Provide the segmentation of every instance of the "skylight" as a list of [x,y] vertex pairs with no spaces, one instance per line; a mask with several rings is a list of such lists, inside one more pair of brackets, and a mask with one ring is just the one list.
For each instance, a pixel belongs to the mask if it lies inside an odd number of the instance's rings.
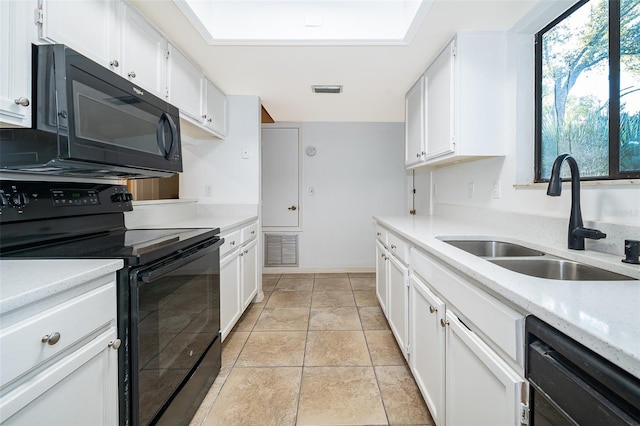
[[373,45],[408,44],[424,19],[433,0],[289,0],[282,1],[261,0],[173,0],[209,45],[227,44],[262,45]]

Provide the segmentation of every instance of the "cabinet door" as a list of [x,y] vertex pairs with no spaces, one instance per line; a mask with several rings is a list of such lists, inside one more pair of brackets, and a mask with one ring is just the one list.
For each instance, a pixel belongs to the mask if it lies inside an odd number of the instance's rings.
[[425,137],[425,77],[421,76],[419,80],[414,85],[405,96],[405,165],[410,166],[419,163],[424,159],[425,151],[424,141]]
[[388,291],[388,257],[385,248],[380,242],[376,241],[376,294],[382,310],[388,319],[387,301]]
[[450,153],[454,151],[454,74],[455,42],[451,42],[426,71],[426,135],[425,139],[426,153],[426,159],[437,157]]
[[445,330],[440,322],[445,320],[445,305],[424,283],[413,275],[410,279],[411,302],[410,315],[410,339],[411,345],[410,366],[417,384],[422,394],[436,425],[445,425]]
[[82,1],[66,0],[42,0],[43,21],[41,27],[40,37],[51,42],[64,44],[81,53],[104,66],[116,70],[115,64],[119,59],[120,30],[119,25],[121,3],[110,0],[86,0]]
[[33,22],[33,12],[37,5],[35,1],[0,1],[0,127],[31,127],[31,42],[35,38],[36,28]]
[[213,83],[206,79],[205,80],[206,93],[205,97],[204,126],[215,132],[222,137],[226,134],[226,97]]
[[220,260],[220,306],[221,328],[222,341],[226,338],[241,315],[242,311],[240,300],[241,300],[240,279],[240,262],[239,251],[236,251],[229,254]]
[[122,60],[121,67],[123,77],[127,78],[135,84],[144,88],[162,99],[166,97],[166,66],[167,41],[142,17],[128,5],[124,8],[124,15],[122,35]]
[[525,381],[505,363],[474,333],[453,313],[447,310],[446,317],[446,425],[484,425],[491,426],[520,424],[521,398],[526,400],[527,390]]
[[257,293],[258,281],[258,271],[257,241],[255,240],[245,246],[241,247],[241,263],[242,301],[242,309],[243,311],[251,302]]
[[0,400],[0,421],[4,425],[30,425],[34,426],[69,425],[113,425],[118,423],[118,380],[117,351],[108,345],[116,339],[116,328],[112,327],[89,343],[81,347],[43,371],[32,376]]
[[405,358],[408,356],[407,346],[408,304],[408,269],[393,256],[389,256],[388,306],[388,320],[392,331]]
[[170,53],[169,58],[168,80],[169,84],[169,102],[179,108],[181,116],[185,116],[195,123],[201,124],[203,120],[203,93],[204,75],[189,59],[173,46],[169,46]]

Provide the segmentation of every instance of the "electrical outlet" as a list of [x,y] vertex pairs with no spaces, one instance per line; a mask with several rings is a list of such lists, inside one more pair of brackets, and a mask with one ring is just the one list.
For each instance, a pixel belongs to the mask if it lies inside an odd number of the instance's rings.
[[500,180],[496,180],[493,182],[492,197],[492,198],[496,199],[500,199],[501,197],[501,187]]
[[314,187],[309,187],[308,192],[309,196],[314,196],[315,194],[315,192]]
[[204,188],[204,195],[207,196],[212,196],[212,189],[211,185],[207,184]]
[[468,198],[473,198],[474,196],[474,182],[469,182],[468,185],[467,190],[467,194]]

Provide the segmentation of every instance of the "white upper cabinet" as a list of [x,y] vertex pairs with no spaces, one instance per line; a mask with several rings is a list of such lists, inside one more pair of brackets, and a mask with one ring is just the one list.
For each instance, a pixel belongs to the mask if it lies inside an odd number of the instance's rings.
[[213,83],[208,80],[205,80],[205,88],[206,92],[205,96],[204,113],[204,125],[219,136],[224,137],[226,133],[226,97]]
[[184,55],[176,48],[170,44],[169,49],[168,78],[169,86],[169,102],[179,108],[181,117],[190,119],[193,123],[200,123],[202,119],[202,98],[204,78],[204,74]]
[[169,90],[168,101],[179,108],[183,126],[181,130],[196,138],[209,138],[213,136],[219,138],[224,138],[226,131],[226,97],[215,85],[205,78],[204,73],[188,58],[174,46],[170,45],[169,50],[168,75]]
[[[461,32],[452,40],[426,70],[424,76],[424,92],[407,93],[407,107],[414,105],[407,113],[407,140],[406,163],[408,167],[444,165],[450,163],[504,155],[506,133],[503,119],[506,106],[505,88],[507,61],[507,34],[499,32]],[[418,142],[409,142],[410,128],[416,128],[419,107],[423,108],[424,126],[422,142],[423,151],[416,149]],[[422,106],[417,99],[417,93],[422,93]],[[417,130],[410,133],[417,139]],[[416,98],[409,102],[410,96]]]
[[110,0],[86,0],[80,1],[58,0],[42,0],[42,12],[40,30],[40,38],[48,42],[64,44],[106,67],[120,73],[118,66],[120,61],[120,27],[122,2]]
[[137,85],[146,89],[162,99],[166,99],[167,85],[167,60],[166,62],[168,43],[162,35],[131,7],[126,5],[123,12],[124,16],[122,23],[122,61],[120,65],[121,75]]
[[405,97],[405,165],[410,166],[422,162],[426,153],[424,144],[425,138],[425,77],[421,76],[419,80],[414,84]]
[[31,94],[31,44],[37,37],[37,28],[32,15],[38,4],[34,1],[0,1],[0,127],[31,127],[31,108],[33,100]]

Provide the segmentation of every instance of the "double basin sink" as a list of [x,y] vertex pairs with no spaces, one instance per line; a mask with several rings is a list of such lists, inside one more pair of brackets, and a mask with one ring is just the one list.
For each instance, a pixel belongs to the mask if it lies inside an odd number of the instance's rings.
[[474,240],[452,239],[442,239],[442,241],[467,252],[477,256],[506,269],[523,274],[536,277],[557,280],[584,281],[607,281],[636,280],[630,277],[581,263],[553,256],[543,252],[516,244],[497,240]]

